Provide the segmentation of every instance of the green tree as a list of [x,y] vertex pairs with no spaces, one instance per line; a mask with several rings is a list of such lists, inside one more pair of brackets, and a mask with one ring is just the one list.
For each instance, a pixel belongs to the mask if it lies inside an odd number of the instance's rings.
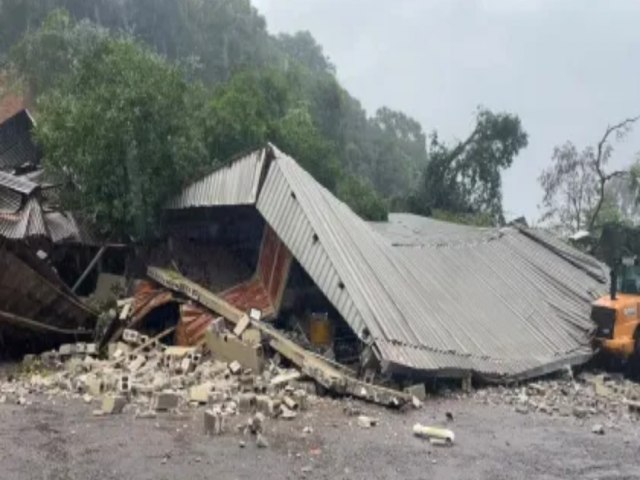
[[357,214],[365,220],[374,221],[386,221],[388,218],[388,207],[386,203],[376,192],[371,185],[362,180],[350,175],[346,175],[340,179],[337,188],[337,196],[348,205]]
[[163,59],[129,40],[111,40],[100,45],[90,56],[85,57],[71,75],[58,87],[43,98],[36,135],[45,153],[45,165],[67,184],[62,191],[62,201],[69,209],[83,213],[107,233],[122,237],[127,236],[142,238],[153,234],[159,213],[167,198],[178,191],[185,181],[198,176],[207,158],[198,121],[197,108],[193,91],[184,80],[179,70],[167,64]]
[[436,133],[431,136],[427,164],[422,177],[422,184],[408,200],[408,208],[416,213],[429,214],[436,210],[453,213],[490,218],[493,225],[503,222],[501,172],[512,165],[514,157],[528,144],[528,138],[517,116],[506,113],[494,113],[485,109],[479,109],[476,118],[476,125],[470,135],[464,140],[451,145],[441,142]]
[[32,98],[52,87],[56,86],[66,75],[70,74],[82,59],[89,53],[93,51],[109,37],[107,31],[90,22],[85,20],[75,24],[65,10],[54,10],[44,21],[41,28],[27,35],[11,49],[10,58],[13,65],[25,81]]
[[285,113],[288,109],[290,93],[285,76],[278,72],[271,70],[258,72],[246,72],[235,76],[228,82],[215,90],[207,107],[206,126],[207,147],[212,158],[223,160],[240,152],[257,148],[273,138],[276,129],[275,124]]
[[335,67],[325,55],[322,48],[308,31],[301,31],[292,35],[288,34],[281,34],[276,38],[277,46],[292,60],[304,66],[310,71],[315,74],[320,74],[324,73],[335,74]]

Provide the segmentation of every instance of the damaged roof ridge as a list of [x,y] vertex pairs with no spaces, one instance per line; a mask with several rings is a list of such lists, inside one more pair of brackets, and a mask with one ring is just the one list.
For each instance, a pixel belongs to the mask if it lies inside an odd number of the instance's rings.
[[[341,222],[341,217],[337,215],[331,220],[324,212],[331,212],[333,207],[328,200],[328,196],[337,201],[337,207],[343,210],[354,222],[348,226],[343,225],[343,231],[347,232],[347,241],[357,247],[358,255],[367,266],[368,274],[377,281],[366,283],[375,287],[380,286],[378,294],[384,295],[395,308],[397,315],[402,315],[401,310],[383,284],[375,269],[361,250],[362,246],[351,233],[353,228],[360,229],[368,234],[373,241],[373,245],[383,257],[387,257],[386,252],[387,245],[383,238],[343,202],[336,198],[323,186],[315,181],[311,175],[303,169],[289,156],[275,148],[275,162],[279,165],[285,164],[287,171],[284,175],[291,175],[297,178],[297,184],[304,184],[306,180],[311,179],[320,193],[319,197],[323,205],[307,201],[306,195],[299,191],[295,192],[296,186],[289,184],[289,188],[297,194],[296,201],[307,216],[310,212],[315,218],[321,218],[320,226],[330,235],[328,239],[318,232],[318,227],[312,225],[313,230],[319,236],[319,241],[327,252],[328,260],[340,277],[345,286],[352,295],[352,300],[359,310],[368,312],[371,318],[375,320],[381,331],[385,331],[385,323],[369,305],[377,302],[367,299],[366,289],[362,288],[356,272],[360,266],[354,257],[345,254],[346,250],[340,247],[342,237],[330,220]],[[298,168],[287,168],[286,162],[296,166]],[[336,262],[333,258],[334,254],[342,261]],[[387,336],[392,332],[386,331]],[[324,206],[328,207],[325,211]]]

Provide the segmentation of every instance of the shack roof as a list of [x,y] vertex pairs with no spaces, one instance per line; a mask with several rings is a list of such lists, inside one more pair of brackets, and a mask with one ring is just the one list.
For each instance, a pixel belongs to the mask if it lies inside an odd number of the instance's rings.
[[34,121],[28,111],[23,109],[0,124],[0,170],[11,171],[29,164],[32,167],[36,167],[40,164],[41,154],[32,137],[32,130],[34,126]]
[[[519,378],[541,374],[567,364],[582,362],[590,357],[589,334],[593,327],[589,319],[590,301],[606,289],[606,270],[604,265],[564,244],[545,232],[518,227],[487,229],[456,225],[408,214],[392,214],[388,223],[366,223],[306,172],[291,158],[272,146],[263,151],[269,158],[258,178],[265,178],[256,190],[256,208],[356,334],[363,337],[366,331],[373,339],[377,354],[388,371],[400,373],[420,372],[451,376],[474,372],[490,379]],[[234,205],[233,200],[216,189],[199,201],[199,205]],[[236,184],[235,169],[219,170],[219,184],[224,184],[225,172],[233,172]],[[257,177],[254,173],[245,180],[250,184]]]

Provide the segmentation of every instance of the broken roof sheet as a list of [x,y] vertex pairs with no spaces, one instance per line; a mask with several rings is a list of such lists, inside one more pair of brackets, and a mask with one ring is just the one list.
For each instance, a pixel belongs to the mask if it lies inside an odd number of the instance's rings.
[[32,130],[34,123],[32,118],[27,110],[22,110],[0,124],[0,170],[8,170],[10,171],[25,165],[30,165],[37,166],[40,162],[40,152],[32,138]]
[[293,159],[273,148],[273,159],[266,168],[267,173],[257,199],[257,209],[326,296],[358,335],[363,336],[365,329],[371,334],[383,365],[391,372],[415,371],[451,375],[472,371],[491,379],[526,377],[554,369],[564,364],[581,362],[590,356],[589,333],[592,327],[589,317],[590,301],[606,289],[606,272],[604,266],[543,233],[519,228],[485,229],[449,224],[411,215],[391,215],[388,224],[369,224],[361,219],[299,166]]
[[176,210],[194,207],[205,207],[229,205],[251,205],[255,203],[257,197],[260,178],[265,160],[265,150],[262,149],[239,158],[188,186],[175,198],[170,202],[167,208]]
[[38,200],[34,197],[30,197],[18,212],[14,213],[0,213],[0,237],[13,240],[21,240],[33,237],[48,237],[48,232],[42,209]]
[[39,185],[36,183],[23,176],[18,176],[8,173],[0,171],[0,186],[25,195],[30,195],[33,191],[37,189]]

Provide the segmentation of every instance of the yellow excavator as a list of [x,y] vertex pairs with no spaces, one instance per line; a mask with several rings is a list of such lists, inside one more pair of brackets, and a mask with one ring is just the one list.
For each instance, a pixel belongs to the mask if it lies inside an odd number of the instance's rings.
[[631,368],[634,374],[640,374],[640,265],[637,257],[624,257],[614,265],[611,271],[610,294],[602,297],[595,301],[592,305],[591,317],[596,325],[595,344],[605,353],[619,359],[627,361],[627,365]]

